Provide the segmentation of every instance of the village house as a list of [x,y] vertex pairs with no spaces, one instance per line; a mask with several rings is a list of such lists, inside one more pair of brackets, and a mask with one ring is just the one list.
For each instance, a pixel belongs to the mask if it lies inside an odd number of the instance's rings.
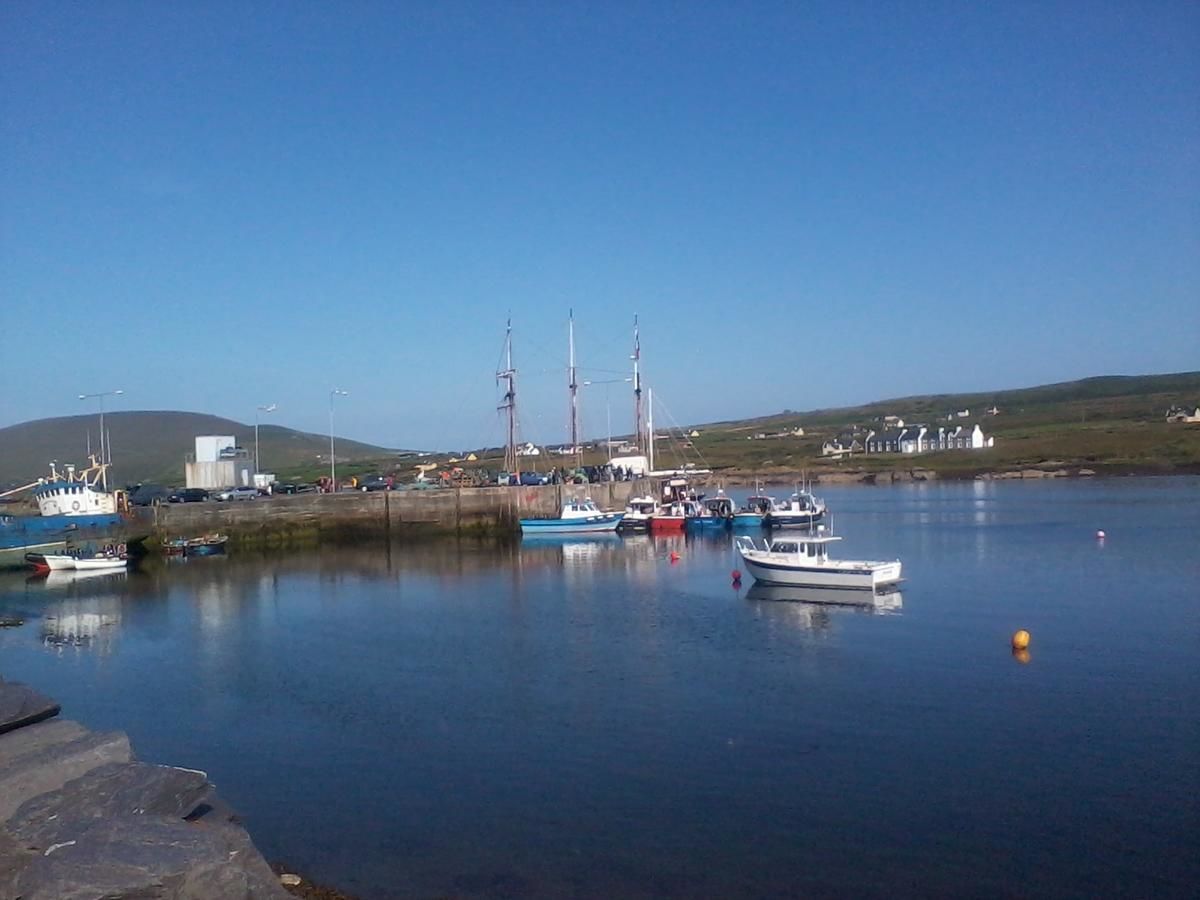
[[961,449],[981,449],[994,446],[994,436],[986,436],[977,423],[973,427],[960,425],[950,429],[941,426],[934,430],[924,425],[914,425],[903,428],[888,429],[878,434],[870,433],[864,442],[866,453],[898,453],[912,454]]
[[864,452],[866,440],[875,433],[871,431],[864,434],[852,432],[844,432],[831,439],[827,439],[822,445],[822,455],[827,456],[836,456],[851,455]]
[[1167,411],[1166,420],[1171,423],[1176,423],[1193,424],[1200,423],[1200,406],[1189,408],[1173,406]]

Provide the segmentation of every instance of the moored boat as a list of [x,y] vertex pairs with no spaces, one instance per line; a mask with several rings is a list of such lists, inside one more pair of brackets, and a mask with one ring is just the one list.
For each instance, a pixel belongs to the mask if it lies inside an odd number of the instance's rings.
[[685,504],[686,526],[691,529],[698,530],[723,530],[728,528],[732,519],[734,511],[734,503],[719,490],[717,497],[701,500],[689,501]]
[[760,495],[756,495],[748,498],[745,504],[733,514],[732,525],[735,528],[760,528],[765,526],[766,516],[775,504],[774,498]]
[[802,587],[874,590],[900,582],[902,565],[899,560],[883,561],[834,560],[828,556],[829,544],[842,539],[822,532],[809,535],[764,540],[761,544],[749,536],[739,536],[734,539],[747,571],[758,581],[769,584]]
[[136,544],[145,538],[149,533],[125,507],[123,492],[107,490],[102,484],[107,465],[92,457],[90,466],[79,472],[70,464],[61,472],[52,464],[49,476],[0,494],[2,498],[30,489],[38,508],[38,515],[0,514],[0,568],[23,565],[27,553],[52,554],[68,551],[73,554],[86,554],[115,543]]
[[615,531],[624,517],[624,513],[610,513],[600,510],[589,497],[582,500],[573,500],[563,505],[559,518],[535,519],[521,519],[520,524],[523,535],[567,534]]
[[634,533],[645,532],[649,530],[651,519],[657,511],[657,504],[653,497],[631,497],[627,503],[624,516],[619,526],[619,531]]
[[78,556],[64,553],[28,553],[25,560],[38,571],[44,572],[65,571],[93,571],[123,569],[127,567],[127,557],[115,551]]
[[826,511],[825,503],[807,491],[796,491],[786,503],[774,503],[764,517],[764,526],[771,528],[811,528],[822,520]]

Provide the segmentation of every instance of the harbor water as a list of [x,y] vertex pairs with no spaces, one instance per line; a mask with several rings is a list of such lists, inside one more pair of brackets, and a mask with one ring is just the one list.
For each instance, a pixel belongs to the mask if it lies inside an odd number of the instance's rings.
[[[360,897],[730,897],[1193,896],[1200,871],[1200,478],[1082,481],[937,483],[817,490],[830,506],[841,558],[903,560],[902,591],[867,606],[818,604],[730,580],[737,565],[730,534],[333,546],[301,552],[158,561],[126,574],[87,577],[0,575],[0,614],[26,622],[0,631],[0,676],[29,683],[63,703],[64,715],[95,729],[123,729],[145,760],[203,769],[240,814],[264,855]],[[1017,628],[1033,635],[1027,657],[1009,649]]]

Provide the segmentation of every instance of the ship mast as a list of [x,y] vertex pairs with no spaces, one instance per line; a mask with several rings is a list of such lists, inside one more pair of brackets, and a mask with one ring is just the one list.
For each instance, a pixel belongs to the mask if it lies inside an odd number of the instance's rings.
[[639,453],[645,454],[645,444],[642,421],[643,416],[642,401],[642,390],[639,370],[640,358],[640,340],[637,314],[635,314],[633,366],[633,380],[635,403],[635,440]]
[[578,433],[578,385],[577,381],[573,324],[573,308],[569,313],[569,369],[570,421],[571,449],[575,459],[575,468],[581,468],[581,452]]
[[516,473],[517,466],[516,451],[516,400],[515,381],[516,371],[513,367],[512,360],[511,317],[508,318],[506,326],[505,349],[505,361],[504,368],[496,373],[497,383],[502,379],[507,380],[507,387],[502,404],[497,409],[507,410],[507,437],[504,466],[510,474]]

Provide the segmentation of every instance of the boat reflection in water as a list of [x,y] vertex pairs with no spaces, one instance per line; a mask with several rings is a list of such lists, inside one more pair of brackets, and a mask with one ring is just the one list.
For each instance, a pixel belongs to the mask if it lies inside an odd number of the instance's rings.
[[121,612],[120,599],[116,597],[63,600],[48,610],[42,620],[41,634],[43,645],[61,650],[68,647],[95,649],[105,655],[111,650],[115,629],[121,624]]
[[759,605],[764,612],[773,615],[785,616],[791,624],[812,631],[823,631],[831,626],[831,617],[840,613],[854,613],[870,615],[894,615],[902,613],[903,599],[899,590],[877,593],[859,590],[797,587],[772,585],[756,582],[744,594],[746,600]]

